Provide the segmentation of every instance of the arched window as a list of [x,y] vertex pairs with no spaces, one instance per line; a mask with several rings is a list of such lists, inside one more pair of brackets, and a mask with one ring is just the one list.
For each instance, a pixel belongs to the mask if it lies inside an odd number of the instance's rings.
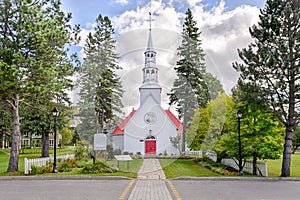
[[156,138],[152,135],[150,135],[146,137],[146,140],[155,140]]

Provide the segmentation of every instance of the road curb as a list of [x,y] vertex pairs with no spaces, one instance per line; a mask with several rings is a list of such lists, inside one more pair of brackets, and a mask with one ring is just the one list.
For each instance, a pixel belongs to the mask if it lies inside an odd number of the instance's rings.
[[0,181],[19,180],[132,180],[132,178],[129,178],[121,176],[0,176]]
[[286,177],[288,178],[281,177],[275,178],[257,177],[180,177],[176,178],[172,178],[171,180],[175,180],[191,181],[247,181],[270,182],[288,181],[292,181],[296,182],[300,181],[300,178],[292,178]]

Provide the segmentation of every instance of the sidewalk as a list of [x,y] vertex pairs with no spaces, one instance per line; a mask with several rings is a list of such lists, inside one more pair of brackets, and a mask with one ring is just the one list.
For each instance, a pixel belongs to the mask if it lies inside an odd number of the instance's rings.
[[137,181],[129,196],[128,200],[172,200],[172,197],[168,189],[166,184],[167,184],[165,176],[163,171],[158,160],[156,159],[144,159],[143,164],[140,169],[138,173],[138,176]]

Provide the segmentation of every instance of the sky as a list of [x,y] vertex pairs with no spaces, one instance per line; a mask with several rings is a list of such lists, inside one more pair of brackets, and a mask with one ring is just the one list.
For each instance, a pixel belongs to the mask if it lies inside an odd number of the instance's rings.
[[[177,49],[181,41],[181,37],[182,25],[186,10],[190,8],[201,32],[202,47],[206,55],[206,59],[207,71],[211,73],[220,80],[227,94],[230,94],[231,88],[235,86],[239,75],[232,67],[232,63],[236,61],[240,61],[237,53],[237,49],[241,49],[246,47],[253,41],[250,36],[248,28],[258,22],[260,10],[264,8],[266,0],[151,0],[68,0],[61,0],[63,10],[72,13],[72,24],[80,24],[82,30],[81,35],[83,39],[76,49],[83,57],[82,49],[86,35],[92,30],[95,20],[100,13],[103,16],[108,16],[111,20],[115,29],[115,33],[114,37],[117,41],[117,52],[120,56],[119,63],[123,69],[118,71],[125,91],[123,99],[123,103],[126,109],[124,113],[128,113],[133,107],[137,108],[139,104],[139,93],[138,89],[142,83],[142,69],[144,65],[144,54],[147,44],[149,29],[149,12],[152,12],[152,32],[153,46],[157,53],[157,65],[159,69],[159,82],[163,89],[162,94],[163,105],[166,109],[169,101],[167,95],[171,88],[176,75],[174,68],[178,59],[177,53]],[[74,95],[71,99],[75,101],[76,97]]]

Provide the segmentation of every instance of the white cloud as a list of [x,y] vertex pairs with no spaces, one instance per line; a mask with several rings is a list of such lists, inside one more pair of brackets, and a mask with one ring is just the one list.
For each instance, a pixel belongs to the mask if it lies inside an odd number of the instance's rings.
[[115,2],[120,4],[124,5],[128,4],[128,0],[115,0]]
[[189,5],[189,7],[194,7],[198,4],[202,2],[202,0],[187,0],[187,2]]
[[[160,0],[154,0],[146,5],[137,7],[135,10],[129,10],[118,16],[113,17],[112,21],[118,34],[117,38],[118,44],[118,51],[120,54],[120,65],[124,68],[119,73],[122,79],[123,86],[126,91],[123,100],[124,106],[128,108],[133,106],[137,107],[139,102],[139,93],[138,89],[142,83],[142,69],[144,65],[144,51],[146,50],[149,28],[149,11],[151,11],[154,20],[152,23],[152,34],[154,47],[157,52],[157,64],[159,68],[159,81],[163,89],[163,94],[162,98],[165,104],[168,100],[166,93],[169,92],[176,75],[173,69],[177,59],[177,48],[181,41],[182,21],[184,17],[184,13],[177,11],[179,9],[174,8],[175,3],[182,0],[169,0],[167,4]],[[246,47],[252,40],[249,34],[249,27],[258,21],[259,9],[255,7],[247,6],[242,6],[230,11],[226,11],[226,3],[222,0],[209,11],[205,10],[205,5],[201,3],[203,0],[189,0],[188,2],[199,27],[201,32],[202,46],[206,54],[206,62],[208,71],[212,73],[219,78],[227,93],[230,93],[231,88],[235,85],[239,74],[232,68],[232,62],[239,60],[236,49]],[[84,37],[88,34],[89,30],[83,30],[82,35]]]
[[[124,98],[124,102],[125,106],[138,105],[139,94],[138,89],[142,82],[142,70],[144,63],[144,52],[146,48],[149,24],[148,17],[148,12],[152,10],[154,20],[152,23],[153,31],[152,31],[154,47],[158,53],[157,58],[157,64],[160,69],[159,74],[159,79],[160,83],[163,87],[163,100],[168,101],[165,93],[172,87],[172,83],[176,75],[173,69],[177,59],[176,54],[176,50],[180,42],[180,35],[182,27],[181,23],[185,13],[178,12],[173,6],[173,1],[171,0],[166,4],[160,0],[156,0],[143,7],[139,7],[135,10],[127,11],[121,15],[112,19],[119,33],[118,45],[121,56],[120,60],[124,70],[120,72],[126,92]],[[201,4],[202,0],[189,0],[188,2],[202,34],[201,37],[203,44],[203,48],[206,54],[206,60],[208,71],[217,76],[221,81],[227,93],[230,93],[231,88],[235,85],[238,77],[238,73],[236,73],[232,67],[232,62],[239,60],[236,49],[245,47],[251,40],[248,29],[258,20],[259,8],[248,6],[242,6],[230,11],[226,10],[225,0],[221,0],[218,4],[209,11],[204,10],[205,5]]]

